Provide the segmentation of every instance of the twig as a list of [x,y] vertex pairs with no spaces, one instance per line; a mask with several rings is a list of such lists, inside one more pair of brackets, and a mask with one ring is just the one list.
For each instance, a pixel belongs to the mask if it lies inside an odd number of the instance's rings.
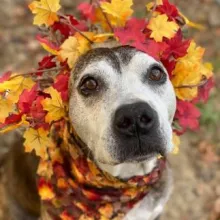
[[79,29],[72,25],[68,17],[69,16],[67,16],[60,14],[60,16],[64,18],[66,21],[67,22],[63,21],[60,21],[63,23],[70,26],[72,28],[76,31],[83,37],[89,41],[89,43],[93,44],[94,42],[90,39],[84,34],[83,35],[82,31],[79,30]]
[[8,80],[11,80],[17,77],[22,76],[26,76],[34,74],[32,75],[34,75],[38,73],[45,72],[56,71],[64,69],[64,67],[54,67],[54,68],[39,70],[38,70],[31,72],[20,74],[15,75],[9,78],[11,79]]
[[97,2],[98,7],[100,10],[106,21],[108,25],[111,30],[112,34],[114,31],[114,30],[106,14],[102,9],[100,4],[97,0],[96,4]]
[[191,88],[200,87],[204,86],[208,81],[207,77],[206,79],[205,79],[198,84],[190,85],[183,85],[175,87],[173,88],[178,89]]
[[154,5],[149,16],[148,20],[150,20],[153,16],[154,11],[155,12],[157,5],[157,0],[154,0],[154,4],[153,2]]

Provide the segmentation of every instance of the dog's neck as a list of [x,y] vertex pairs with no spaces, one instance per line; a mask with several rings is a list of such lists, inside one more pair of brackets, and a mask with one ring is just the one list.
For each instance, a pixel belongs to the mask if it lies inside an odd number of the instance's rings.
[[130,178],[134,176],[143,176],[151,172],[156,165],[157,164],[157,160],[156,156],[148,160],[143,161],[138,163],[129,163],[129,162],[116,165],[112,165],[106,164],[99,162],[96,164],[100,167],[99,168],[107,172],[112,175],[112,176],[121,178],[122,179],[126,179]]

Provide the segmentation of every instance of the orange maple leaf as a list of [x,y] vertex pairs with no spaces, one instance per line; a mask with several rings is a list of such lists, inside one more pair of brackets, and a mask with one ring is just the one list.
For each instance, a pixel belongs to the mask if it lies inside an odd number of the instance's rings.
[[33,14],[36,14],[34,18],[34,20],[33,24],[40,26],[44,24],[48,26],[50,26],[54,24],[55,22],[59,20],[59,18],[57,14],[57,12],[61,7],[59,3],[59,0],[42,0],[38,1],[35,1],[30,4],[29,7]]

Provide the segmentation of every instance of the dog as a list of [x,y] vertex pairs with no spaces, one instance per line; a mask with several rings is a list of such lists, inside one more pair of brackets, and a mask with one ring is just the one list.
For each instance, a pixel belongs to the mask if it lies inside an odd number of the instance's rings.
[[[149,174],[156,165],[158,154],[165,156],[172,151],[172,123],[176,109],[176,100],[175,93],[167,72],[163,65],[152,57],[129,46],[106,46],[98,47],[91,50],[79,58],[71,74],[69,85],[69,118],[77,134],[87,147],[94,160],[101,170],[105,171],[114,176],[123,179],[127,179],[135,176]],[[41,219],[46,220],[51,219],[41,203],[38,194],[36,186],[36,171],[39,160],[32,154],[25,154],[23,148],[23,139],[19,133],[12,133],[2,137],[2,144],[7,147],[3,139],[10,139],[9,151],[5,157],[3,166],[6,183],[3,187],[8,204],[10,216],[6,216],[2,219],[24,220]],[[124,220],[155,220],[160,216],[170,194],[172,186],[172,176],[168,165],[160,180],[143,199],[136,204],[125,216]]]

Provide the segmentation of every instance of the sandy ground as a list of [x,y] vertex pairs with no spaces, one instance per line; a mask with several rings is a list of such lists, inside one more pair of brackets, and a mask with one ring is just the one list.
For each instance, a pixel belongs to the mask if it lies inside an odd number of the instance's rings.
[[[201,130],[197,133],[185,135],[182,140],[180,151],[178,155],[171,155],[169,159],[170,163],[173,168],[174,182],[174,191],[162,217],[162,220],[220,220],[220,169],[219,158],[220,150],[219,146],[220,140],[219,136],[220,128],[220,123],[218,123],[219,109],[219,91],[216,89],[213,96],[214,113],[217,114],[215,122],[207,125],[206,120]],[[35,39],[35,35],[38,29],[32,25],[32,17],[27,8],[28,0],[0,0],[0,73],[10,69],[18,71],[26,71],[36,67],[37,62],[42,56],[42,51]],[[190,32],[203,46],[207,47],[206,57],[212,60],[217,67],[216,71],[218,74],[216,78],[216,82],[220,82],[219,78],[220,54],[220,1],[208,0],[175,0],[186,15],[195,20],[206,25],[207,29],[203,32]],[[75,9],[76,1],[70,0],[61,0],[65,10],[71,12]],[[135,5],[140,12],[140,6],[141,0],[135,0]],[[5,148],[0,149],[0,160],[4,156]],[[5,202],[0,197],[0,205]],[[0,217],[2,212],[6,210],[0,210]],[[2,172],[0,168],[0,177]],[[0,188],[0,196],[2,194]]]

